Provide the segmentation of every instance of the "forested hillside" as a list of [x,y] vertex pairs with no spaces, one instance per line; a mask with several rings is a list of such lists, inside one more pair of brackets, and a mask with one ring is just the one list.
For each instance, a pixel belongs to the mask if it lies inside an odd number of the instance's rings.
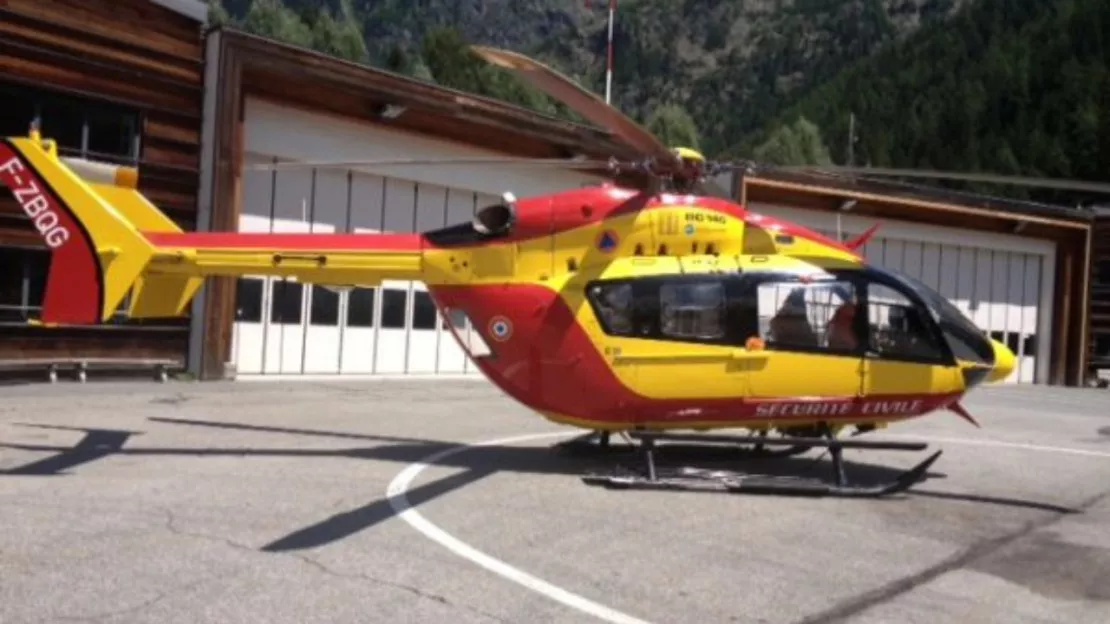
[[[915,167],[1102,180],[1110,180],[1110,2],[1104,0],[980,0],[942,27],[927,27],[901,45],[891,47],[839,74],[780,113],[780,124],[804,115],[818,125],[832,146],[847,146],[849,111],[856,113],[856,161],[877,166]],[[748,148],[763,140],[763,136],[750,136],[744,141]],[[833,150],[836,160],[842,163],[846,149]]]
[[[698,129],[699,147],[713,155],[753,132],[806,89],[825,80],[847,64],[927,23],[941,21],[967,0],[620,0],[615,32],[614,104],[635,118],[656,128],[683,127],[687,111]],[[349,50],[348,58],[400,70],[453,87],[499,97],[547,112],[555,112],[553,103],[493,71],[469,65],[459,44],[478,43],[505,47],[533,55],[600,93],[604,92],[606,0],[212,0],[218,12],[248,30],[311,47]],[[365,52],[347,43],[329,44],[327,33],[342,32],[345,37],[356,28],[364,33]]]
[[[847,162],[849,114],[856,117],[855,163],[1110,180],[1110,3],[1105,0],[620,0],[617,22],[614,104],[674,144],[695,145],[714,156],[757,156],[780,162]],[[570,115],[546,97],[466,54],[465,44],[478,43],[507,47],[538,57],[599,93],[604,93],[605,0],[221,0],[213,0],[213,16],[254,32],[560,115]]]

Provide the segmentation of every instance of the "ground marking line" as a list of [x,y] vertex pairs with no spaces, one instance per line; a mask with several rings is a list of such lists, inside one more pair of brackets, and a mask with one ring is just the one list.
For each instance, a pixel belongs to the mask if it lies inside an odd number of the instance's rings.
[[[482,446],[488,446],[570,435],[564,432],[516,436],[461,445],[429,455],[420,461],[409,465],[392,480],[387,489],[388,500],[395,513],[417,531],[456,554],[540,594],[578,610],[616,624],[647,624],[646,622],[589,600],[527,573],[476,549],[446,532],[426,519],[410,506],[405,494],[413,481],[425,469],[443,459]],[[884,434],[888,437],[925,439],[933,442],[1007,448],[1109,458],[1110,453],[1083,449],[988,440],[934,436],[914,436],[906,434]]]
[[1000,441],[996,440],[982,440],[971,438],[961,438],[937,436],[901,434],[881,434],[885,437],[926,440],[938,443],[945,443],[1006,448],[1035,451],[1050,452],[1095,457],[1110,458],[1110,452],[1090,450],[1071,447],[1064,447]]
[[398,516],[422,534],[456,554],[529,589],[572,608],[615,624],[648,624],[647,622],[597,603],[529,574],[474,548],[451,535],[429,521],[410,506],[405,493],[413,480],[426,468],[447,457],[480,447],[569,435],[565,432],[516,436],[461,445],[429,455],[418,462],[410,465],[397,475],[388,486],[387,494],[390,505]]

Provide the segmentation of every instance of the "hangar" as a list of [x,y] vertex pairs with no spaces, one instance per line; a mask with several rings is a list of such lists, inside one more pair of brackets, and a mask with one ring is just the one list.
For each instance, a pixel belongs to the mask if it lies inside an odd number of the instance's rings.
[[[218,136],[241,136],[240,198],[212,204],[238,212],[225,223],[242,231],[418,231],[466,220],[475,208],[510,190],[519,197],[602,180],[585,173],[427,166],[387,170],[321,168],[280,171],[250,170],[250,164],[281,161],[322,162],[397,157],[425,158],[492,155],[507,148],[491,145],[474,112],[465,120],[456,112],[442,113],[410,99],[415,89],[458,110],[472,106],[488,115],[521,113],[500,103],[442,89],[228,31],[216,31],[209,38],[210,78],[219,54],[239,56],[242,97],[230,89],[214,97],[239,102],[240,130],[213,130]],[[864,248],[868,258],[917,278],[938,289],[1020,357],[1010,382],[1065,383],[1070,342],[1052,337],[1081,329],[1085,297],[1075,263],[1083,261],[1091,224],[1088,215],[1057,207],[956,196],[928,196],[923,190],[810,175],[785,177],[756,171],[732,184],[751,209],[793,220],[833,236],[854,237],[878,220],[882,231]],[[444,327],[422,285],[398,282],[340,293],[283,280],[256,277],[237,280],[235,309],[224,360],[237,377],[320,375],[454,375],[474,372]],[[534,155],[604,154],[619,148],[601,144],[605,137],[586,128],[533,116],[532,124],[543,125]],[[298,74],[298,96],[278,91],[266,73]],[[471,132],[466,144],[426,125],[433,114],[441,124]],[[211,327],[193,332],[215,347],[217,330]],[[574,132],[575,142],[557,138],[556,128]],[[491,131],[508,138],[520,130],[504,128]],[[340,92],[342,84],[358,84],[357,91]],[[265,58],[256,69],[252,57]]]
[[[0,83],[47,89],[131,106],[138,116],[128,157],[141,167],[140,183],[186,229],[234,231],[415,231],[457,222],[506,191],[522,196],[597,182],[602,176],[570,171],[423,166],[383,169],[324,167],[275,172],[251,166],[284,161],[335,161],[395,157],[424,158],[491,155],[607,157],[626,153],[606,131],[549,118],[497,101],[455,91],[226,29],[203,31],[195,0],[124,0],[130,11],[113,11],[103,2],[81,4],[95,28],[81,34],[65,12],[70,0],[11,0],[0,12],[22,27],[18,41],[37,65],[0,60]],[[878,220],[882,228],[865,248],[866,256],[934,286],[1020,356],[1012,383],[1082,384],[1089,356],[1091,215],[1080,211],[961,195],[876,181],[754,170],[731,181],[737,197],[753,210],[786,218],[834,236],[855,236]],[[37,357],[144,354],[175,358],[201,379],[368,375],[440,376],[474,374],[420,284],[399,282],[339,292],[280,279],[212,279],[195,301],[187,320],[144,323],[122,320],[106,328],[64,328],[48,335],[15,319],[0,338],[0,359],[19,359],[33,346]],[[128,41],[130,55],[100,51],[102,63],[128,64],[119,76],[169,74],[153,82],[79,78],[81,62],[90,63],[82,35],[101,43],[116,21],[138,17],[167,23],[150,42]],[[19,280],[6,280],[0,305],[18,297],[25,316],[34,309],[34,272],[21,267]],[[8,209],[0,236],[0,253],[35,245],[27,235],[18,239],[18,216]],[[35,28],[52,35],[32,37]]]

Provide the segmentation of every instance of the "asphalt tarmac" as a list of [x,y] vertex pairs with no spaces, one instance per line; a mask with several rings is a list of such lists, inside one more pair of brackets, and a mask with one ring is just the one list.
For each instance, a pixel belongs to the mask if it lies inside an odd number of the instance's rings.
[[[291,622],[900,622],[1110,622],[1110,390],[1016,387],[982,390],[966,403],[984,428],[980,430],[948,412],[872,435],[889,439],[922,439],[945,451],[926,480],[908,494],[884,500],[802,499],[705,493],[610,490],[581,484],[582,461],[554,455],[548,446],[575,431],[545,423],[482,381],[401,381],[172,383],[94,382],[0,387],[0,623],[36,622]],[[925,454],[846,451],[850,478],[869,479],[916,464]],[[455,445],[544,434],[548,436],[463,449]],[[777,464],[812,468],[819,452]]]

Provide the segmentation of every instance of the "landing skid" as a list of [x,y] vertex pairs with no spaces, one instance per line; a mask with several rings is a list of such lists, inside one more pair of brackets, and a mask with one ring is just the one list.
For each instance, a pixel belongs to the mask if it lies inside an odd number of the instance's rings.
[[[732,436],[651,432],[628,432],[628,437],[639,441],[638,448],[624,447],[623,453],[637,452],[643,456],[644,468],[642,472],[625,469],[613,474],[593,474],[582,477],[585,484],[624,489],[679,490],[820,497],[880,497],[903,492],[921,480],[943,451],[937,451],[917,465],[888,482],[875,485],[853,485],[848,482],[841,452],[846,448],[904,451],[922,451],[928,446],[924,443],[837,439],[829,431],[825,437],[802,437]],[[765,458],[790,456],[814,448],[827,448],[831,456],[834,483],[812,478],[759,475],[723,470],[708,470],[688,467],[660,470],[656,461],[656,454],[665,449],[668,453],[674,448],[671,444],[657,445],[658,442],[684,443],[705,446],[729,445],[744,458]],[[604,431],[563,443],[563,449],[572,448],[582,454],[595,438],[598,450],[614,452]],[[773,452],[764,450],[768,446],[786,446],[786,451]],[[740,445],[752,445],[753,449],[745,454]]]

